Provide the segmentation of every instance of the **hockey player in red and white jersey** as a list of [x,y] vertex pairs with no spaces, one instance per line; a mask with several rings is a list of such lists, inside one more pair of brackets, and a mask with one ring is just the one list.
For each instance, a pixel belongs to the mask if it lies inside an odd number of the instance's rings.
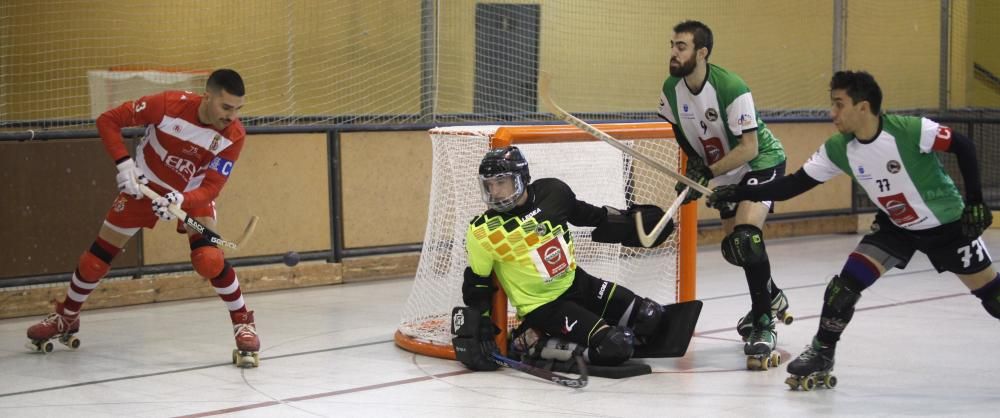
[[[171,204],[177,204],[190,216],[211,228],[216,224],[214,200],[222,190],[244,145],[245,131],[237,116],[244,104],[245,86],[239,74],[231,69],[219,69],[210,74],[204,95],[180,91],[167,91],[125,103],[102,114],[95,122],[106,149],[118,168],[117,183],[121,192],[113,203],[95,241],[80,258],[64,301],[56,304],[55,312],[27,330],[28,337],[37,350],[50,351],[53,345],[47,341],[55,337],[72,348],[79,347],[79,340],[73,336],[79,329],[79,314],[82,305],[108,271],[113,259],[140,228],[153,228],[158,220],[172,221],[176,219],[166,208]],[[235,271],[225,259],[221,249],[197,232],[188,229],[192,264],[196,272],[210,282],[229,310],[234,329],[237,348],[244,355],[232,357],[239,366],[257,366],[259,346],[252,311],[247,310]],[[145,125],[145,134],[133,158],[126,149],[121,133],[121,128]],[[143,183],[163,197],[153,200],[145,198],[138,185]]]

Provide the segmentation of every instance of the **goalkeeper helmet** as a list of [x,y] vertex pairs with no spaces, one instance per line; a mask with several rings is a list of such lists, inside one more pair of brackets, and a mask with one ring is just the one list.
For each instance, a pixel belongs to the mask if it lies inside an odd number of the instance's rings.
[[483,201],[492,209],[505,213],[515,207],[516,203],[526,191],[530,178],[527,161],[519,149],[513,146],[490,150],[483,158],[479,167],[479,177]]

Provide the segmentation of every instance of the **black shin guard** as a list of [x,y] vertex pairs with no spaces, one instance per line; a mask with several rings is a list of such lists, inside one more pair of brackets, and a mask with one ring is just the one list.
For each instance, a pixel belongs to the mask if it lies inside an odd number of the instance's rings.
[[861,292],[865,287],[857,280],[842,272],[842,275],[837,275],[829,282],[824,295],[824,301],[817,338],[822,342],[833,345],[839,340],[842,333],[852,318],[855,311],[855,306],[861,296]]
[[744,267],[747,282],[752,304],[751,308],[752,318],[755,320],[765,313],[771,313],[770,309],[772,297],[771,286],[771,270],[769,262],[765,258],[765,261],[748,265]]

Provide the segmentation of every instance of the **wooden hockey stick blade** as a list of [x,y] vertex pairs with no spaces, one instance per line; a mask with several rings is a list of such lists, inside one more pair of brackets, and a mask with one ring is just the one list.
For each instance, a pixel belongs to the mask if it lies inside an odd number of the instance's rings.
[[253,233],[257,224],[259,220],[259,217],[255,215],[252,215],[240,238],[236,242],[237,248],[242,247]]
[[661,218],[650,233],[647,235],[644,230],[644,224],[642,218],[642,211],[635,211],[635,222],[640,243],[647,248],[652,247],[658,237],[677,211],[690,191],[690,188],[685,188],[681,194],[679,194],[668,210]]
[[577,389],[581,389],[587,386],[588,382],[588,374],[586,366],[581,356],[574,356],[578,367],[581,372],[580,377],[576,378],[569,377],[557,374],[550,371],[532,366],[506,357],[498,353],[491,353],[493,358],[509,367],[551,382],[564,386]]
[[551,76],[545,71],[540,71],[539,89],[541,97],[546,104],[555,115],[566,122],[579,128],[594,137],[607,143],[638,160],[643,162],[685,184],[706,196],[711,195],[712,191],[699,183],[630,148],[608,134],[570,114],[555,103],[550,94],[549,89]]
[[[172,204],[168,206],[168,211],[183,222],[189,228],[203,235],[212,243],[229,248],[234,250],[238,249],[239,245],[233,242],[225,240],[218,234],[200,222],[190,216],[177,205]],[[149,199],[154,200],[162,196],[143,184],[139,184],[140,191]],[[255,227],[256,222],[252,217],[251,223]],[[247,229],[252,229],[250,224]]]

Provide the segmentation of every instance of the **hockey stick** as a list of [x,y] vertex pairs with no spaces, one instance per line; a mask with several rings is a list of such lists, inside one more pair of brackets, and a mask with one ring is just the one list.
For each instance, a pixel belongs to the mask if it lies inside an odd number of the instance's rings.
[[491,353],[493,358],[509,367],[557,384],[568,387],[578,389],[584,388],[588,382],[588,374],[586,366],[582,358],[579,355],[574,357],[581,373],[579,378],[573,378],[557,374],[547,370],[529,365],[506,357],[498,353]]
[[623,152],[643,162],[685,184],[706,196],[711,195],[712,191],[699,183],[630,148],[606,133],[587,123],[573,116],[556,104],[549,93],[550,75],[545,71],[540,71],[539,89],[542,99],[554,114],[566,122],[579,128],[592,136],[609,144]]
[[642,245],[647,248],[652,247],[658,237],[677,211],[690,191],[690,188],[685,188],[683,192],[679,194],[668,210],[661,218],[650,233],[647,235],[644,230],[644,225],[641,211],[635,211],[635,222],[639,239]]
[[[200,222],[189,216],[184,210],[173,204],[168,205],[168,211],[183,222],[187,227],[201,234],[214,244],[236,250],[243,246],[254,230],[259,218],[256,216],[252,216],[241,237],[235,242],[225,240],[218,234]],[[147,197],[152,200],[162,197],[144,184],[139,184],[140,191]]]

